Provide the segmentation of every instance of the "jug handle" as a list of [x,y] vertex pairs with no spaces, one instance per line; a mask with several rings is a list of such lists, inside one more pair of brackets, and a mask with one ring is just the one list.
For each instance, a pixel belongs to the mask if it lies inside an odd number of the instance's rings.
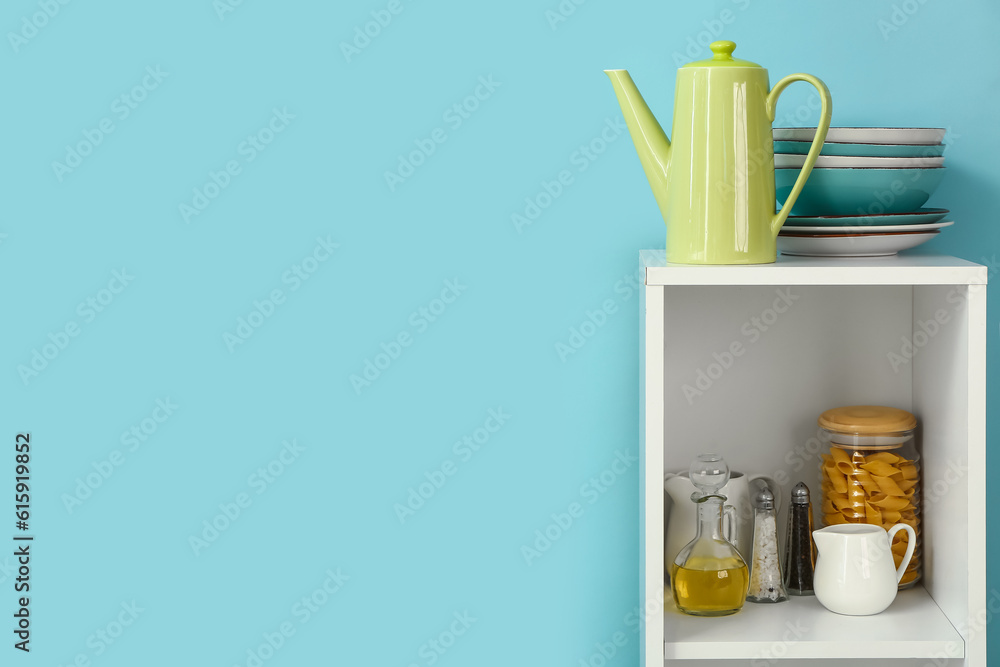
[[785,77],[776,83],[768,95],[766,101],[766,109],[769,120],[773,123],[775,117],[777,100],[783,90],[790,84],[797,81],[806,81],[815,87],[819,93],[821,100],[821,107],[820,118],[814,138],[804,163],[791,191],[780,210],[772,217],[771,228],[772,235],[776,237],[788,216],[804,185],[820,153],[828,131],[832,115],[832,100],[827,86],[819,79],[811,75],[800,73],[796,73]]
[[896,579],[898,584],[902,577],[911,559],[916,543],[916,534],[914,529],[910,526],[903,523],[895,525],[888,530],[888,537],[889,553],[891,556],[891,545],[894,537],[897,532],[905,529],[908,533],[908,539],[907,548],[899,567],[896,570]]

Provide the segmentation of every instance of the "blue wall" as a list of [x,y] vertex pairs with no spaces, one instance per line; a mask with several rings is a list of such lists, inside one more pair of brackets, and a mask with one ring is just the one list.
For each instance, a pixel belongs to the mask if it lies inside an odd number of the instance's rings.
[[[1000,6],[986,0],[787,2],[742,0],[690,3],[547,0],[487,3],[380,0],[346,3],[205,0],[165,3],[11,0],[2,11],[5,115],[0,264],[4,318],[1,385],[5,439],[25,429],[32,433],[33,659],[36,664],[154,665],[353,664],[382,665],[578,665],[615,650],[611,665],[637,665],[638,537],[638,299],[633,276],[640,248],[662,247],[664,229],[602,68],[628,67],[652,106],[669,122],[676,62],[707,56],[710,38],[733,39],[739,56],[767,65],[773,80],[799,70],[824,78],[834,97],[834,125],[947,126],[949,174],[930,204],[950,208],[957,223],[926,248],[978,261],[996,252],[1000,73],[994,61]],[[814,124],[809,87],[798,83],[781,98],[779,125]],[[990,294],[990,370],[996,367],[997,297]],[[9,561],[0,572],[3,609],[14,606]]]

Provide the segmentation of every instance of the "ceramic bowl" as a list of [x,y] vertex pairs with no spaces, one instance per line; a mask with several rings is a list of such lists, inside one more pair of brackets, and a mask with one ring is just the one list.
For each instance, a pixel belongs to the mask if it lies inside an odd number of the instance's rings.
[[[945,128],[871,128],[849,127],[830,127],[824,141],[842,143],[893,144],[915,145],[928,144],[939,144],[943,142],[945,132]],[[800,128],[774,128],[773,137],[775,141],[795,140],[802,141],[811,141],[815,135],[816,127],[804,127]]]
[[954,225],[954,221],[943,221],[934,223],[906,225],[879,225],[871,224],[855,226],[844,226],[836,227],[791,225],[786,222],[782,227],[779,234],[824,236],[823,235],[864,234],[906,233],[917,232],[928,232],[942,229]]
[[900,213],[866,214],[821,216],[788,216],[785,226],[793,226],[798,225],[820,227],[904,225],[933,224],[941,220],[951,211],[946,209],[926,208],[913,211]]
[[777,248],[784,255],[854,257],[894,255],[900,251],[915,247],[936,237],[937,231],[920,233],[901,233],[854,235],[848,234],[836,236],[780,235],[777,240]]
[[[911,168],[883,169],[871,168],[813,168],[791,212],[798,216],[856,215],[870,215],[916,211],[927,201],[940,183],[945,171],[944,167],[915,169]],[[776,198],[783,204],[791,190],[799,173],[799,168],[776,168],[775,172]]]
[[[916,144],[912,145],[900,144],[843,143],[826,141],[821,149],[821,156],[894,157],[935,157],[944,155],[945,144]],[[799,140],[793,140],[781,141],[775,140],[773,145],[774,153],[806,155],[811,147],[811,141]]]
[[[866,157],[844,156],[829,156],[819,155],[814,166],[818,168],[919,168],[943,167],[944,157]],[[775,154],[775,167],[802,167],[806,160],[807,155]]]

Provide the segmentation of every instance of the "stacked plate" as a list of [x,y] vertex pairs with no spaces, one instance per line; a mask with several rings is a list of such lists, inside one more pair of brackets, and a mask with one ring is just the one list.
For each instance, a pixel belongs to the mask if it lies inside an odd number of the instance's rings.
[[[939,184],[944,174],[944,128],[830,128],[820,154],[808,179],[779,235],[778,250],[787,255],[832,256],[874,256],[891,255],[924,243],[953,222],[943,220],[948,213],[946,209],[922,208]],[[816,128],[775,128],[774,137],[776,196],[782,205],[792,189],[811,145]]]

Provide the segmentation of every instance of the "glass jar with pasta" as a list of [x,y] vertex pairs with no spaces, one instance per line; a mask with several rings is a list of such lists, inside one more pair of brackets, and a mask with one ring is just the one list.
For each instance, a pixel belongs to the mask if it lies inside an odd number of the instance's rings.
[[[916,419],[911,413],[900,409],[877,406],[848,406],[825,411],[818,420],[824,438],[829,446],[829,452],[822,455],[821,473],[822,493],[821,513],[823,526],[845,523],[865,523],[889,528],[898,523],[904,523],[913,527],[917,538],[912,558],[899,583],[899,589],[912,587],[921,578],[920,479],[920,462],[914,439]],[[895,565],[899,565],[907,548],[908,532],[902,530],[896,534],[891,547]]]

